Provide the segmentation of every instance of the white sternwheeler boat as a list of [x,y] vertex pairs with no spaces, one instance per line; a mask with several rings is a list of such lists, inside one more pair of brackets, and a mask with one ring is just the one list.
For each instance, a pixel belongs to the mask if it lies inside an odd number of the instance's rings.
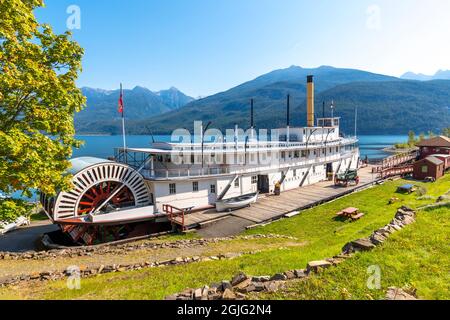
[[113,160],[90,158],[72,159],[73,190],[59,193],[56,197],[41,196],[41,201],[49,217],[57,224],[63,225],[68,231],[76,225],[86,230],[92,226],[121,225],[143,221],[162,221],[175,212],[184,211],[189,212],[216,207],[217,211],[240,208],[256,201],[258,196],[304,187],[325,180],[332,180],[337,174],[358,168],[360,156],[357,137],[344,137],[340,132],[340,117],[320,118],[315,121],[313,76],[307,76],[307,125],[303,127],[290,127],[289,96],[287,102],[287,126],[271,131],[270,139],[256,133],[253,121],[253,100],[251,111],[251,128],[244,133],[236,127],[224,136],[209,140],[210,135],[201,128],[200,134],[183,140],[179,135],[176,143],[158,142],[148,147],[136,148],[116,148]]

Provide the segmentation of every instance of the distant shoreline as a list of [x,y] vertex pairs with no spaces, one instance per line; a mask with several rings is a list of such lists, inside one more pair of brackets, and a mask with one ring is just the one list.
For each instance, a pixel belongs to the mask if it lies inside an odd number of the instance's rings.
[[74,135],[76,136],[83,137],[81,136],[91,137],[100,136],[98,137],[107,136],[116,136],[113,134],[86,134],[80,133],[79,135],[78,133]]
[[410,148],[402,149],[398,149],[393,146],[390,146],[392,147],[388,147],[381,150],[384,152],[389,153],[406,153],[411,152],[417,150],[417,148]]

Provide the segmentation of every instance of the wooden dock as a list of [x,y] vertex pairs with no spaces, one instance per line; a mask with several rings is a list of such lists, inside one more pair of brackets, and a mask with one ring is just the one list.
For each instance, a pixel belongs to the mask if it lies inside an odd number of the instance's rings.
[[250,221],[255,224],[263,223],[279,219],[294,211],[298,211],[313,207],[318,205],[366,188],[371,185],[379,179],[379,175],[373,173],[370,166],[359,170],[360,181],[359,185],[351,185],[347,188],[334,186],[334,181],[325,181],[312,185],[283,192],[278,196],[271,195],[259,198],[257,203],[249,207],[230,212],[218,213],[213,209],[192,213],[185,216],[185,228],[190,229],[197,228],[202,225],[232,216],[242,218]]

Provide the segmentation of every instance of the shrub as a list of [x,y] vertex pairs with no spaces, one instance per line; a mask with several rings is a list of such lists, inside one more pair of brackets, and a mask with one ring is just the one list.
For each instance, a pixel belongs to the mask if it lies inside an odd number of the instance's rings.
[[23,200],[13,199],[4,199],[0,201],[0,221],[7,222],[11,222],[15,220],[21,216],[28,216],[31,212],[33,205]]
[[425,196],[420,196],[417,198],[415,199],[418,200],[434,200],[434,197],[433,197],[429,195],[423,195]]
[[416,193],[419,197],[424,196],[426,195],[427,191],[427,189],[423,187],[419,187],[416,191]]

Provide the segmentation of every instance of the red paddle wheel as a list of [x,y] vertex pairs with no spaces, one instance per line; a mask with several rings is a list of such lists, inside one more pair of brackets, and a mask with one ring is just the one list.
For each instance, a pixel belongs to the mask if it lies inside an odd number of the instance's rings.
[[[80,200],[78,207],[78,215],[84,215],[94,211],[105,201],[106,201],[117,188],[120,187],[119,183],[109,181],[100,183],[92,187],[85,192]],[[114,209],[135,206],[135,200],[133,194],[128,187],[124,186],[101,210],[100,212],[105,213],[109,210]]]

